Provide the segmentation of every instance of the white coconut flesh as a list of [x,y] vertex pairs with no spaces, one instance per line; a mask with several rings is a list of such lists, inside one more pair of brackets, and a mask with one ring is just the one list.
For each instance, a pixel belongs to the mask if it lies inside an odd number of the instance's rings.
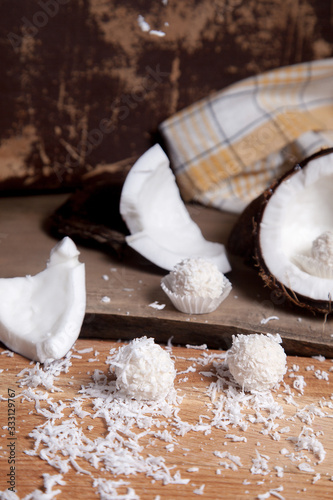
[[266,266],[271,274],[282,284],[297,293],[315,300],[322,300],[326,301],[333,297],[333,287],[332,270],[329,264],[329,254],[333,255],[333,248],[326,247],[323,254],[328,258],[322,259],[315,250],[318,245],[318,238],[326,243],[332,241],[329,236],[333,229],[333,153],[312,160],[304,167],[279,184],[270,198],[264,211],[260,225],[259,241],[261,254]]
[[43,362],[49,359],[59,359],[67,353],[79,335],[85,312],[86,299],[85,284],[85,265],[78,260],[79,253],[73,241],[66,236],[52,249],[46,269],[33,276],[0,279],[0,340],[10,349],[30,359]]
[[120,212],[131,234],[126,239],[128,245],[153,263],[166,270],[172,270],[177,263],[186,258],[193,257],[202,257],[214,262],[222,274],[231,270],[224,245],[216,242],[207,241],[203,236],[200,229],[190,216],[182,200],[167,157],[160,146],[156,144],[143,155],[139,159],[133,166],[127,176],[122,190],[120,202]]

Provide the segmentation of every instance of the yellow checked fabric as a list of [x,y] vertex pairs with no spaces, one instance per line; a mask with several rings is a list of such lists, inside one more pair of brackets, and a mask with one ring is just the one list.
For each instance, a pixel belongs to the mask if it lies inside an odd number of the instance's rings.
[[160,128],[167,145],[168,151],[182,196],[187,200],[193,200],[222,209],[238,212],[294,163],[321,148],[333,145],[333,59],[326,59],[280,68],[239,82],[198,102],[179,112],[162,123]]

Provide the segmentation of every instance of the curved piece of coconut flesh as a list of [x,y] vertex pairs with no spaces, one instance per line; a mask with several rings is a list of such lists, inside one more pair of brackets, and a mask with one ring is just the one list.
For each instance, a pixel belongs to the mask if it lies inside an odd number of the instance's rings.
[[304,161],[281,180],[273,191],[263,211],[258,232],[258,252],[259,259],[267,269],[271,279],[276,280],[284,287],[290,290],[293,297],[298,305],[307,305],[322,312],[330,312],[333,293],[333,150],[323,151]]
[[85,265],[78,260],[79,252],[74,243],[69,237],[65,237],[51,250],[50,257],[46,269],[34,276],[7,278],[0,279],[0,340],[10,349],[26,357],[43,363],[48,359],[58,359],[64,356],[72,346],[79,335],[85,312],[86,299],[85,284]]
[[122,190],[120,202],[120,212],[129,229],[131,235],[126,238],[127,244],[153,263],[166,270],[172,270],[176,264],[186,258],[193,257],[203,257],[215,263],[222,273],[228,273],[231,269],[224,246],[220,243],[207,241],[203,236],[199,228],[191,218],[182,200],[173,174],[170,167],[168,158],[160,146],[156,144],[140,157],[131,169],[127,176]]

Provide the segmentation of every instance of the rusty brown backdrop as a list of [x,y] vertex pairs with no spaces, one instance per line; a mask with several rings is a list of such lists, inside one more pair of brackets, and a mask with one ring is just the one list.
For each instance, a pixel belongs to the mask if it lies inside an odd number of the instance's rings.
[[333,55],[333,9],[331,0],[121,0],[0,0],[0,56],[1,64],[0,95],[1,104],[0,123],[0,188],[3,193],[19,190],[71,189],[79,184],[83,175],[116,163],[119,167],[137,157],[159,139],[157,129],[159,123],[178,110],[245,77],[288,64],[328,57]]

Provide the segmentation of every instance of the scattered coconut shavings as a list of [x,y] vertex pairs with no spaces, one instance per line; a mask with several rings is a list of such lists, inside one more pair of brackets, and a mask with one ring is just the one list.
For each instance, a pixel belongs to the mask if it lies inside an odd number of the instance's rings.
[[312,466],[308,463],[307,462],[303,462],[298,465],[298,469],[302,471],[303,472],[311,473],[315,472],[315,471]]
[[5,350],[1,352],[1,355],[6,355],[8,357],[12,357],[14,356],[14,352],[9,350]]
[[203,495],[204,493],[205,484],[203,484],[198,488],[197,488],[192,492],[195,494],[199,495]]
[[110,297],[106,296],[104,296],[101,298],[101,302],[104,303],[110,303],[111,301]]
[[108,480],[101,478],[97,478],[99,479],[94,479],[93,483],[93,487],[97,488],[97,490],[101,500],[139,500],[140,498],[135,492],[133,488],[128,487],[126,494],[118,494],[117,489],[129,485],[129,482],[121,480],[116,481],[112,480]]
[[275,316],[269,316],[271,317],[261,319],[261,322],[260,323],[264,325],[273,320],[279,320],[279,317]]
[[234,442],[247,442],[247,438],[244,436],[239,436],[232,434],[226,434],[225,437],[227,439],[229,439],[233,441]]
[[256,458],[252,459],[253,464],[250,470],[252,474],[254,474],[267,475],[270,471],[269,467],[268,466],[268,462],[270,459],[270,457],[266,455],[260,454],[257,449],[256,452]]
[[149,303],[149,307],[151,307],[158,310],[161,310],[165,308],[165,304],[159,304],[158,301],[156,301],[154,302],[150,304]]
[[312,481],[312,484],[314,484],[319,480],[321,479],[321,474],[319,473],[317,473],[314,477]]
[[[59,474],[55,475],[51,475],[47,473],[42,474],[44,485],[45,493],[38,489],[35,490],[31,493],[25,496],[22,500],[52,500],[61,493],[61,489],[53,490],[55,485],[64,485],[67,483],[62,480],[63,475]],[[0,492],[0,500],[21,500],[14,492],[8,489],[4,492]]]
[[76,350],[76,352],[80,354],[84,354],[89,353],[93,351],[93,348],[91,347],[89,348],[82,349],[80,350]]
[[312,429],[304,426],[301,433],[298,437],[288,437],[287,439],[295,443],[295,450],[307,450],[313,452],[315,456],[319,459],[319,464],[323,461],[326,455],[326,451],[325,451],[323,446],[315,436],[313,433]]
[[285,500],[285,496],[284,498],[281,494],[280,496],[280,492],[284,490],[283,486],[280,486],[280,487],[273,489],[272,489],[265,493],[257,496],[258,500],[265,500],[273,496],[281,500]]
[[138,24],[139,26],[143,32],[149,32],[150,30],[150,25],[147,23],[142,15],[139,15],[137,19]]
[[149,33],[151,35],[160,37],[164,37],[166,34],[165,32],[158,30],[150,30]]
[[293,388],[294,388],[302,394],[304,394],[304,389],[306,386],[307,385],[304,379],[304,376],[300,375],[296,375],[293,373],[292,372],[289,376],[295,379],[293,383]]
[[312,359],[318,360],[320,362],[324,362],[326,360],[325,356],[321,355],[315,355],[317,356],[312,356]]
[[193,366],[189,366],[186,370],[178,372],[177,371],[177,376],[181,374],[194,373],[196,372],[196,368]]
[[[165,399],[153,401],[129,399],[118,391],[115,379],[105,369],[105,365],[114,368],[114,362],[121,348],[114,346],[105,362],[93,371],[89,382],[82,385],[76,397],[71,400],[53,400],[47,391],[56,393],[54,397],[60,398],[55,384],[59,375],[68,371],[76,359],[72,351],[66,359],[41,366],[36,362],[20,372],[22,392],[22,402],[32,402],[36,412],[46,420],[30,432],[30,436],[34,441],[34,446],[25,452],[29,455],[39,457],[57,470],[60,478],[71,469],[90,477],[92,486],[102,500],[135,500],[139,497],[130,484],[131,476],[142,474],[165,485],[172,484],[189,485],[190,479],[182,476],[174,467],[171,459],[168,464],[168,455],[174,453],[183,435],[194,432],[207,436],[214,431],[233,442],[248,442],[244,434],[249,427],[258,434],[266,435],[276,441],[281,434],[291,433],[290,427],[285,425],[286,420],[296,422],[300,420],[308,426],[317,418],[333,417],[333,394],[331,400],[321,398],[318,403],[294,408],[292,402],[285,401],[287,416],[276,396],[277,390],[246,393],[241,390],[230,374],[224,353],[211,353],[205,348],[193,357],[175,358],[175,362],[186,359],[187,367],[182,372],[207,373],[207,385],[204,393],[200,392],[200,399],[206,410],[187,423],[181,417],[181,398],[175,390]],[[324,460],[326,453],[318,438],[322,433],[313,431],[310,427],[303,427],[299,437],[282,436],[294,446],[295,453],[285,448],[280,450],[281,458],[295,462],[300,471],[315,473],[313,481],[320,479],[316,467]],[[241,466],[249,469],[252,474],[266,476],[272,471],[270,478],[283,477],[284,471],[279,460],[277,466],[270,454],[259,453],[256,448],[256,458],[241,457],[229,452],[213,452],[222,469],[216,469],[216,474],[222,474],[222,470],[237,471]],[[106,430],[93,439],[91,430],[94,426],[87,425],[93,419],[102,420]],[[164,456],[153,455],[155,440],[164,444]],[[99,477],[101,472],[114,475],[127,475],[126,481]],[[283,489],[273,488],[261,498],[277,497],[283,498],[279,493]],[[283,394],[292,395],[290,386],[283,383],[278,395],[283,402]],[[299,366],[293,365],[289,373],[294,381],[301,375]],[[28,500],[53,499],[56,493],[53,489],[50,497],[30,496]],[[302,450],[306,450],[314,454],[318,461],[314,465]],[[83,355],[96,350],[87,348],[73,351]],[[194,490],[200,495],[206,493],[204,484]],[[187,473],[199,472],[197,467],[188,468]],[[168,355],[172,350],[171,338],[168,344]],[[205,370],[199,372],[198,365]],[[246,445],[241,443],[242,451]],[[225,445],[234,446],[226,441]],[[283,423],[280,429],[278,421]],[[38,387],[45,387],[45,392]]]
[[314,373],[315,377],[319,379],[320,380],[324,380],[328,381],[329,379],[329,374],[327,372],[319,370],[316,370]]
[[213,453],[216,457],[221,458],[226,458],[231,462],[226,462],[224,461],[219,463],[220,466],[224,466],[225,469],[231,469],[235,471],[237,471],[239,466],[240,468],[242,465],[240,458],[240,457],[233,455],[229,452],[224,452],[214,451]]
[[282,478],[284,475],[284,471],[283,467],[279,466],[275,466],[274,469],[275,469],[277,473],[277,477],[278,477]]
[[57,391],[62,392],[61,388],[54,386],[54,379],[58,377],[62,373],[67,373],[72,363],[71,361],[72,351],[69,351],[64,358],[57,360],[49,361],[48,359],[44,364],[44,369],[38,361],[35,365],[30,365],[30,367],[25,368],[16,376],[21,377],[20,383],[20,387],[28,386],[35,388],[39,386],[44,386],[47,390],[52,392]]
[[186,348],[193,349],[203,350],[207,350],[207,344],[197,345],[199,346],[195,345],[186,344]]

